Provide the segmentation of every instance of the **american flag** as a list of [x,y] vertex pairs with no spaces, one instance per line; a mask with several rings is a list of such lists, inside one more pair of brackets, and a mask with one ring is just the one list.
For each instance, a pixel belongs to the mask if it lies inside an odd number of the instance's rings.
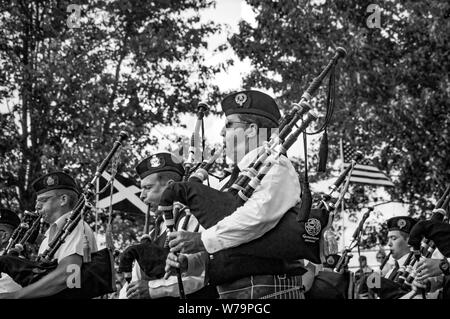
[[[394,187],[393,183],[388,176],[376,167],[375,167],[371,161],[367,159],[364,159],[359,162],[360,163],[355,165],[350,180],[352,182],[366,184],[386,186]],[[343,158],[344,168],[348,167],[351,161],[355,156],[355,149],[348,144],[344,144],[342,139],[340,143],[341,147],[341,157]]]

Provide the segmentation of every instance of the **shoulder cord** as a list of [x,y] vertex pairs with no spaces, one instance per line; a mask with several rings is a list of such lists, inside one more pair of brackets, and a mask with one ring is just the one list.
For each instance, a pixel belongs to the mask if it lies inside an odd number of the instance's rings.
[[[202,119],[201,129],[202,133],[202,161],[200,162],[203,162],[205,154],[205,145],[206,141],[205,136],[204,119],[204,116]],[[210,186],[209,173],[206,180],[207,181],[207,185]]]
[[305,158],[304,162],[305,172],[304,183],[307,184],[308,184],[308,167],[307,142],[307,135],[306,130],[303,134],[304,152],[304,158]]
[[109,182],[110,186],[110,202],[108,214],[108,220],[105,237],[106,241],[106,244],[107,248],[111,250],[114,249],[114,246],[112,238],[112,223],[113,203],[113,199],[114,183],[115,177],[117,173],[117,169],[121,153],[121,149],[120,147],[114,158],[112,162],[111,171],[111,177]]
[[[109,185],[110,187],[110,200],[108,220],[107,227],[105,235],[106,247],[111,250],[115,247],[112,240],[112,231],[111,227],[112,219],[112,201],[114,186],[114,180],[117,173],[117,168],[121,151],[120,147],[112,162],[111,177],[106,186],[100,191],[96,193],[97,196],[105,191]],[[84,220],[84,211],[86,207],[92,208],[92,204],[88,201],[86,195],[85,196],[84,202],[85,208],[84,206],[81,212],[81,217],[80,221],[82,222],[84,241],[83,242],[83,262],[86,263],[90,262],[91,260],[90,244],[86,234],[86,230]],[[96,221],[95,230],[97,234],[98,212],[98,208],[95,211],[95,223]]]
[[86,234],[86,231],[84,219],[84,214],[85,210],[87,207],[92,208],[92,204],[89,201],[86,194],[84,194],[84,205],[82,209],[81,208],[80,219],[79,223],[80,222],[82,223],[83,231],[83,263],[87,263],[91,262],[91,251],[89,241]]
[[309,135],[314,135],[326,130],[326,129],[331,121],[332,116],[334,111],[335,103],[335,67],[333,67],[330,72],[327,94],[326,107],[326,111],[325,120],[321,127],[317,130],[313,132],[307,133]]

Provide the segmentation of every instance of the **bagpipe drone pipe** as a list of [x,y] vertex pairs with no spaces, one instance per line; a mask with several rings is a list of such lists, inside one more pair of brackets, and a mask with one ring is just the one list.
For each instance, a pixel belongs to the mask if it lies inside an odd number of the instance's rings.
[[[127,133],[120,131],[119,138],[115,141],[111,150],[98,168],[92,181],[87,184],[75,207],[64,225],[57,233],[52,241],[48,243],[48,248],[34,261],[14,256],[8,255],[0,257],[0,272],[6,273],[17,283],[24,287],[32,284],[56,269],[58,263],[54,256],[69,235],[77,226],[80,221],[83,222],[83,216],[90,206],[90,202],[95,196],[94,188],[97,180],[106,168],[117,151],[128,137]],[[80,272],[81,276],[80,287],[67,288],[49,298],[86,299],[96,297],[116,291],[115,283],[112,252],[107,248],[91,253],[88,247],[84,247],[84,252],[83,261]]]
[[[325,247],[323,250],[325,254],[324,259],[322,264],[324,269],[315,276],[313,284],[306,294],[306,299],[353,299],[354,291],[354,281],[353,274],[347,268],[349,262],[352,257],[350,253],[354,246],[349,248],[344,249],[340,255],[333,253],[333,249]],[[363,154],[358,151],[348,167],[343,171],[332,186],[329,194],[325,195],[319,203],[313,206],[312,210],[319,209],[327,212],[330,216],[329,225],[331,225],[334,215],[334,211],[341,203],[348,189],[350,179],[353,169],[358,162],[363,159]],[[368,218],[370,211],[368,211],[363,217],[358,227],[353,236],[355,244],[359,239],[359,234],[366,219]],[[346,178],[346,181],[337,200],[332,198],[332,194],[338,189]]]
[[25,257],[26,253],[25,247],[27,243],[31,244],[35,242],[40,234],[42,236],[43,226],[43,220],[41,214],[34,212],[25,211],[20,224],[13,232],[3,253],[3,255],[7,255],[19,257]]

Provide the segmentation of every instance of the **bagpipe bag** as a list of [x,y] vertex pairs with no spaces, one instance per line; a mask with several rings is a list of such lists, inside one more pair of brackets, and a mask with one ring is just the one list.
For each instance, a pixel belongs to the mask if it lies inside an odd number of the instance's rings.
[[[309,215],[303,220],[297,221],[299,206],[294,206],[284,215],[276,226],[261,237],[248,243],[230,249],[233,253],[265,258],[275,258],[291,260],[300,259],[307,259],[315,263],[320,263],[320,244],[321,234],[328,221],[328,214],[325,209],[312,209]],[[162,195],[160,206],[170,206],[175,200],[187,206],[203,227],[207,229],[216,224],[225,217],[233,213],[242,203],[232,193],[219,191],[200,183],[194,182],[178,182],[170,184]]]
[[[67,288],[60,292],[45,299],[87,299],[96,297],[116,291],[115,285],[112,255],[108,247],[91,254],[91,262],[82,264],[80,271],[81,278],[79,287]],[[37,262],[13,256],[6,255],[0,257],[0,272],[6,273],[17,283],[24,287],[29,285],[37,281],[55,269],[58,265],[56,260],[49,263]],[[71,275],[69,271],[68,277]]]

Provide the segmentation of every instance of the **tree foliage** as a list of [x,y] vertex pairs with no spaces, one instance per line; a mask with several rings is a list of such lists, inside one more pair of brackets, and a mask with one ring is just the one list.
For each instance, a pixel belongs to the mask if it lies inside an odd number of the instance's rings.
[[201,23],[198,10],[212,5],[209,0],[107,1],[93,0],[80,2],[80,18],[71,6],[71,1],[32,1],[10,0],[0,2],[0,105],[6,106],[10,112],[0,115],[0,188],[2,204],[22,209],[31,209],[34,205],[30,183],[33,179],[51,170],[67,169],[83,183],[93,176],[94,171],[111,147],[121,129],[130,133],[129,147],[123,152],[120,170],[128,170],[144,152],[145,147],[158,142],[148,136],[156,123],[177,124],[179,113],[195,111],[198,100],[208,91],[213,99],[218,88],[207,87],[207,80],[224,66],[207,67],[201,53],[206,49],[206,36],[221,29],[213,22]]
[[[276,1],[246,0],[256,15],[256,26],[241,20],[238,32],[230,38],[231,45],[241,59],[249,58],[254,66],[252,73],[246,78],[245,85],[249,87],[262,87],[273,89],[279,97],[281,104],[286,106],[298,101],[310,82],[328,62],[337,46],[342,46],[348,50],[348,56],[337,65],[338,100],[329,131],[332,160],[338,156],[338,139],[342,137],[367,154],[376,155],[376,165],[393,176],[396,187],[389,190],[393,198],[413,203],[416,208],[426,209],[443,191],[450,178],[449,144],[450,116],[448,109],[450,98],[450,61],[449,57],[450,29],[450,5],[448,1],[386,1],[379,4],[381,11],[381,28],[368,28],[367,21],[371,13],[365,10],[373,2],[356,0],[320,1],[299,0],[293,1]],[[323,98],[318,97],[318,105],[323,105]]]

